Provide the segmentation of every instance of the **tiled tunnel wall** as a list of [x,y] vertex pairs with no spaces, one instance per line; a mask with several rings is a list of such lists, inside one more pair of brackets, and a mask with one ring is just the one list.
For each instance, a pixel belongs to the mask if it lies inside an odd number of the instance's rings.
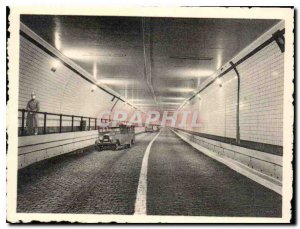
[[[284,55],[274,40],[273,42],[259,51],[244,62],[237,66],[237,70],[240,75],[240,139],[242,140],[279,146],[283,146],[283,104],[284,70]],[[231,70],[221,78],[222,87],[216,82],[209,86],[207,89],[200,93],[200,99],[196,97],[183,109],[190,110],[195,110],[199,112],[201,126],[196,128],[187,127],[187,129],[201,133],[229,138],[236,138],[237,96],[237,79],[235,71]],[[262,38],[250,45],[244,53],[246,53],[255,48],[264,41],[265,38],[271,38],[273,30],[284,28],[282,24],[276,26],[270,32],[263,35]]]
[[[55,49],[44,41],[25,26],[21,25],[21,31],[39,43],[36,45],[22,35],[20,37],[19,79],[19,100],[18,109],[25,109],[28,101],[31,99],[31,92],[34,91],[40,104],[40,111],[43,112],[99,118],[101,111],[111,111],[116,101],[112,101],[113,96],[98,88],[92,91],[92,84],[66,66],[60,63],[54,73],[51,69],[56,59],[43,50],[39,45],[49,48],[50,53]],[[93,145],[98,134],[94,129],[89,131],[69,132],[58,134],[56,133],[48,135],[29,136],[19,137],[18,146],[18,160],[19,168],[25,167],[33,163],[62,154],[68,153],[77,150]],[[55,127],[59,126],[59,116],[47,114],[47,127]],[[132,113],[135,109],[119,100],[115,108],[119,108],[128,113]],[[62,126],[71,126],[71,117],[63,117],[62,122]],[[80,117],[74,118],[74,126],[80,126]],[[144,132],[144,127],[137,127],[135,131],[137,133]],[[39,113],[39,125],[43,127],[43,119]],[[19,112],[19,128],[21,125],[21,112]],[[91,126],[95,125],[94,119],[90,119]],[[71,67],[79,68],[73,62]],[[84,76],[88,78],[92,77],[88,75]]]
[[19,99],[19,109],[26,108],[27,103],[30,98],[30,93],[34,90],[40,103],[40,110],[47,112],[58,113],[81,116],[96,117],[101,110],[110,110],[114,103],[112,100],[112,96],[98,88],[93,93],[91,90],[92,84],[83,79],[78,75],[60,63],[55,73],[50,70],[55,59],[35,45],[20,35],[20,46]]
[[[21,35],[20,40],[19,77],[19,109],[25,109],[28,101],[30,100],[30,95],[33,90],[36,93],[37,99],[40,103],[40,111],[54,113],[90,117],[99,117],[101,111],[110,111],[117,100],[112,101],[113,96],[98,88],[92,91],[92,84],[61,63],[58,66],[55,72],[51,71],[52,66],[56,59],[50,55],[36,45]],[[59,126],[59,116],[48,115],[47,120],[47,126]],[[116,104],[122,107],[122,110],[130,113],[134,108],[120,101]],[[63,117],[63,125],[70,125],[72,119],[68,117]],[[74,125],[79,125],[81,119],[75,118],[74,121]],[[41,117],[39,120],[40,126],[44,125]],[[19,114],[19,127],[21,124],[21,114]],[[91,126],[94,126],[94,120],[91,118]]]
[[272,42],[272,43],[259,52],[254,56],[238,66],[238,70],[241,76],[241,93],[240,128],[241,139],[258,142],[282,146],[283,142],[283,102],[284,80],[284,53],[281,52],[276,42]]

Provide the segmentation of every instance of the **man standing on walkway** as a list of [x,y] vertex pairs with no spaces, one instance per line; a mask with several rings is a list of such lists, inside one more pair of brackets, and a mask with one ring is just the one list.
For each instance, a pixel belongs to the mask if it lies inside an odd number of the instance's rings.
[[27,131],[29,135],[33,135],[31,134],[37,135],[38,133],[38,114],[34,112],[38,112],[40,109],[39,105],[39,101],[36,100],[36,96],[34,92],[32,92],[31,95],[31,99],[27,104],[26,110],[28,111],[27,119],[26,121]]

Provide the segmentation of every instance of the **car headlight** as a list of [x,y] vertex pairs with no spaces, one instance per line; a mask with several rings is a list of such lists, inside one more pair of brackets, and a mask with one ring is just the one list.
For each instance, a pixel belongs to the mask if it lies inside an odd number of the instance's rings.
[[99,139],[101,142],[103,140],[103,136],[100,136]]
[[110,136],[109,138],[111,142],[113,139],[114,138]]

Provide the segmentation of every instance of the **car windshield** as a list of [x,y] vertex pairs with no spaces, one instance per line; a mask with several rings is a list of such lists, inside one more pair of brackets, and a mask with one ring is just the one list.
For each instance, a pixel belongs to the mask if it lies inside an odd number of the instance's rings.
[[99,134],[102,134],[116,132],[120,132],[120,128],[118,127],[108,127],[106,128],[102,128],[98,129]]
[[103,134],[110,133],[119,133],[124,134],[130,132],[134,132],[134,128],[132,127],[122,126],[118,126],[120,127],[111,127],[99,128],[98,130],[99,134]]

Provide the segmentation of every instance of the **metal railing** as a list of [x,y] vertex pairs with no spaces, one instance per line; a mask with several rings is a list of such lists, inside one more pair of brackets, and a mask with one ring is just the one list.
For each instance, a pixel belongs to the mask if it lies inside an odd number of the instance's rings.
[[39,123],[38,128],[38,135],[44,134],[59,133],[72,132],[79,131],[94,130],[98,129],[97,122],[97,118],[73,115],[60,114],[56,113],[31,111],[24,109],[18,109],[19,115],[18,117],[19,121],[19,131],[18,135],[20,136],[33,135],[30,133],[28,133],[26,124],[28,111],[29,112],[37,114]]
[[[62,114],[56,113],[36,111],[31,111],[24,109],[18,109],[19,114],[18,117],[19,124],[18,125],[18,136],[24,136],[33,135],[28,129],[26,124],[28,112],[37,114],[38,118],[38,135],[42,135],[56,133],[61,133],[83,131],[104,129],[108,127],[112,127],[116,127],[120,125],[126,125],[130,122],[126,121],[121,121],[108,118],[101,118],[101,119],[93,117],[87,117],[83,116]],[[109,123],[109,126],[103,126],[99,124]],[[142,123],[142,127],[145,127],[145,123]]]

